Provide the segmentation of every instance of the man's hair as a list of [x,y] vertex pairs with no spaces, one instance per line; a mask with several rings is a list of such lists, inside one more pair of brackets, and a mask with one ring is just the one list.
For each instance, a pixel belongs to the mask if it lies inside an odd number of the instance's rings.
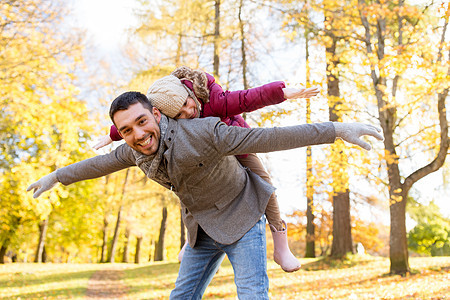
[[148,109],[151,113],[153,107],[147,97],[143,94],[139,92],[126,92],[115,98],[111,105],[109,113],[110,117],[115,125],[113,117],[116,112],[122,110],[126,110],[130,107],[129,106],[137,103],[141,103],[143,107]]

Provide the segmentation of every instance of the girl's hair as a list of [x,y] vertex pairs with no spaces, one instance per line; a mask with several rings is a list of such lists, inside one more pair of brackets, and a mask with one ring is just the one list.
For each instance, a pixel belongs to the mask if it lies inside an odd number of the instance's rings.
[[194,92],[197,98],[201,99],[203,103],[209,102],[209,98],[208,81],[206,73],[200,70],[194,70],[186,66],[182,66],[175,69],[171,74],[181,80],[188,80],[192,82],[193,86]]

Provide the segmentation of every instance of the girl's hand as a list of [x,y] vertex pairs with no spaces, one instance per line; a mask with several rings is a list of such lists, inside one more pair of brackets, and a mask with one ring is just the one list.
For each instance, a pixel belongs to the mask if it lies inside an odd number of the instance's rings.
[[92,147],[96,150],[97,150],[112,143],[112,140],[109,134],[98,139],[97,144]]
[[287,99],[307,98],[313,97],[317,95],[319,93],[319,89],[317,87],[314,87],[305,89],[289,88],[284,88],[282,89],[284,93],[284,98]]

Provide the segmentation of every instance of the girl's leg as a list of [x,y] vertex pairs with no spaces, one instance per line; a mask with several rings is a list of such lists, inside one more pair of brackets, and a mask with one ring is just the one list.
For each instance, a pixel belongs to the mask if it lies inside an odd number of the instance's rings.
[[[249,168],[253,172],[272,185],[271,179],[269,175],[266,171],[264,167],[259,159],[256,154],[252,153],[245,157],[239,156],[238,159],[241,164],[245,167]],[[278,230],[283,230],[283,224],[280,213],[277,198],[274,192],[269,199],[265,212],[268,222]]]
[[[287,230],[286,223],[281,218],[277,199],[275,193],[273,193],[269,200],[265,213],[268,220],[272,235],[274,244],[274,259],[282,268],[285,272],[293,272],[299,270],[301,266],[299,262],[291,252],[287,240]],[[243,166],[248,168],[267,182],[272,184],[269,174],[267,173],[258,157],[252,153],[245,157],[238,157],[238,159]]]

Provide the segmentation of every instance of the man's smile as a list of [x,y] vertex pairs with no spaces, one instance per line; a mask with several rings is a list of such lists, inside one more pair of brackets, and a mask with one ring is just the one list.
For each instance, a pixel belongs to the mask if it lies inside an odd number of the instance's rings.
[[143,147],[144,147],[150,144],[152,140],[152,136],[150,134],[146,139],[141,142],[138,142],[137,144]]

